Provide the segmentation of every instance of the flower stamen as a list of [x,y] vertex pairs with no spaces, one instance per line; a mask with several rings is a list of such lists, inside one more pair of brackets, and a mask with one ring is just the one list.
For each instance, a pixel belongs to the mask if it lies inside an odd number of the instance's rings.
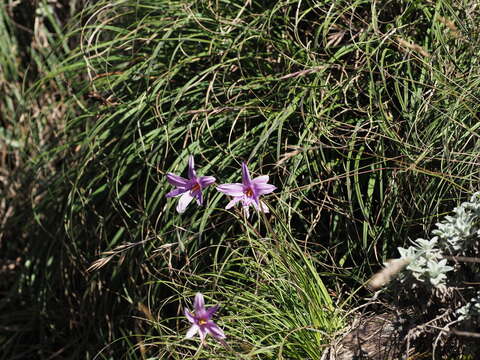
[[250,188],[246,188],[248,189],[244,192],[247,197],[253,197],[254,193],[252,189]]

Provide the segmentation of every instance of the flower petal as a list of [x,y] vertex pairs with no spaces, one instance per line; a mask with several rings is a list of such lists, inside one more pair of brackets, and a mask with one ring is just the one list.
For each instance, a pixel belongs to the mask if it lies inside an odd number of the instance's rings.
[[207,333],[205,327],[206,326],[203,326],[199,327],[199,332],[198,330],[201,340],[202,344],[205,340],[205,338]]
[[188,165],[188,175],[189,179],[194,179],[196,177],[196,173],[194,169],[194,160],[193,155],[191,155],[189,156]]
[[250,182],[255,183],[257,184],[260,183],[268,183],[269,179],[269,176],[267,175],[263,175],[258,177],[257,177]]
[[244,210],[245,216],[247,219],[250,216],[249,207],[248,205],[244,205],[242,208],[243,212]]
[[215,177],[211,176],[202,176],[198,178],[197,177],[198,182],[202,188],[204,188],[210,185],[216,181]]
[[206,315],[208,318],[209,320],[218,309],[219,307],[219,305],[216,305],[207,309],[206,310]]
[[185,336],[186,339],[192,338],[200,329],[198,325],[192,325],[188,331],[187,332]]
[[200,191],[196,192],[194,196],[196,200],[198,205],[203,205],[203,196],[201,191],[199,190]]
[[178,188],[176,189],[175,189],[166,194],[166,196],[167,198],[179,196],[180,195],[189,190],[185,189],[186,188]]
[[194,323],[195,323],[195,319],[194,315],[190,313],[186,308],[184,311],[184,315],[185,315],[189,322]]
[[260,211],[264,213],[269,213],[269,209],[266,205],[265,203],[260,200],[256,201],[252,201],[251,203],[257,211]]
[[244,195],[243,188],[244,190],[244,185],[239,183],[233,183],[231,184],[224,184],[217,186],[217,190],[228,195],[236,197],[237,196],[242,196]]
[[254,204],[254,207],[258,201],[258,200],[252,197],[250,197],[244,196],[242,199],[242,205],[245,207],[247,207],[253,204]]
[[243,199],[243,196],[237,196],[239,197],[234,197],[227,205],[225,208],[226,210],[227,208],[227,210],[231,208],[237,203]]
[[178,202],[176,209],[179,214],[184,213],[188,205],[191,201],[193,198],[193,197],[190,192],[191,191],[186,191],[188,192],[183,193]]
[[270,193],[276,190],[276,186],[275,186],[271,184],[261,183],[257,183],[255,184],[254,185],[254,190],[257,196],[258,196]]
[[172,173],[167,173],[166,176],[169,183],[177,187],[185,187],[188,181],[188,180],[180,176],[176,175]]
[[198,316],[201,312],[205,312],[205,308],[204,297],[199,291],[198,293],[196,293],[194,302],[195,314]]
[[226,337],[224,333],[221,328],[219,328],[213,321],[209,321],[205,326],[206,331],[215,338],[219,339],[223,339]]
[[246,163],[244,162],[242,162],[242,183],[247,186],[250,187],[251,185],[251,180],[249,171]]
[[259,204],[258,209],[263,212],[265,213],[269,213],[269,209],[264,202],[260,201],[259,200]]

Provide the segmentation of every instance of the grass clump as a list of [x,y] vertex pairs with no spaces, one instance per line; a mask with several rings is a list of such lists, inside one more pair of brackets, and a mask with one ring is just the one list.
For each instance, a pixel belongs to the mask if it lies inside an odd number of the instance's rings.
[[[147,336],[142,340],[142,346],[137,347],[137,354],[143,350],[145,356],[156,356],[160,358],[190,357],[201,358],[205,356],[226,359],[278,358],[293,359],[316,358],[321,356],[332,340],[334,334],[344,326],[342,309],[334,302],[326,288],[323,280],[336,274],[318,272],[308,256],[300,248],[266,237],[259,238],[250,224],[246,223],[248,237],[239,236],[228,240],[232,244],[237,245],[226,261],[212,265],[210,269],[200,274],[189,264],[178,270],[178,275],[182,278],[183,288],[173,284],[169,285],[178,289],[179,294],[170,298],[167,302],[179,308],[177,313],[181,314],[182,307],[191,309],[194,293],[191,289],[212,289],[205,294],[212,304],[221,303],[215,321],[227,335],[227,348],[207,336],[207,345],[199,347],[190,340],[182,339],[171,333],[172,321],[182,337],[186,332],[188,323],[184,317],[164,318],[160,315],[152,317],[153,324],[161,335]],[[206,249],[194,255],[193,261],[196,257],[204,258]],[[213,252],[223,252],[226,250],[213,247]],[[151,298],[151,304],[157,302],[158,298]],[[178,307],[179,297],[183,306]]]
[[[33,308],[36,315],[32,327],[15,333],[20,344],[32,334],[50,355],[62,348],[66,356],[117,358],[142,356],[144,338],[164,345],[169,356],[181,358],[184,351],[176,315],[183,299],[205,285],[227,305],[229,316],[239,315],[238,324],[225,325],[241,346],[243,340],[252,347],[252,357],[317,358],[342,323],[336,315],[325,319],[322,308],[334,313],[333,289],[343,300],[363,282],[374,268],[420,231],[428,230],[453,202],[478,189],[478,120],[476,20],[468,4],[442,0],[435,3],[397,0],[381,3],[364,0],[323,2],[307,1],[169,1],[129,0],[88,2],[65,29],[54,20],[58,11],[41,2],[50,22],[44,35],[58,44],[44,57],[32,57],[35,64],[47,64],[39,79],[28,93],[35,97],[55,93],[47,109],[63,109],[58,117],[36,117],[30,102],[23,112],[32,125],[31,146],[25,152],[31,194],[28,215],[16,208],[3,233],[21,234],[15,254],[21,254],[23,265],[7,306],[21,300],[21,309]],[[175,214],[175,201],[167,201],[166,172],[185,173],[188,156],[192,154],[202,169],[222,182],[237,182],[241,161],[247,161],[254,174],[268,174],[280,191],[267,199],[273,214],[264,221],[251,220],[256,233],[248,238],[243,224],[221,210],[227,201],[220,193],[209,191],[205,208],[189,208],[184,215]],[[168,321],[141,320],[148,312]],[[208,275],[206,285],[188,279]],[[254,320],[247,317],[249,306],[254,303]],[[246,289],[242,296],[234,295],[237,288]],[[218,356],[235,357],[225,349]],[[320,277],[320,270],[334,269]],[[263,320],[272,315],[278,322]],[[13,342],[8,353],[16,352]]]

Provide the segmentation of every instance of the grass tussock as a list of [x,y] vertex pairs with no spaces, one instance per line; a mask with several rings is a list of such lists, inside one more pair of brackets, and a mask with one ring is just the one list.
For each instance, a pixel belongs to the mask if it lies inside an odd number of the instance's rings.
[[[17,32],[9,7],[0,7],[2,69],[0,83],[8,95],[0,99],[0,150],[1,185],[8,195],[1,204],[1,251],[21,262],[15,281],[2,301],[4,323],[13,325],[0,335],[6,358],[12,359],[21,345],[28,356],[76,358],[232,358],[318,358],[345,323],[343,316],[358,289],[380,262],[396,254],[396,249],[427,230],[457,201],[478,189],[478,71],[477,10],[473,2],[392,0],[387,2],[355,1],[183,1],[124,0],[87,2],[70,7],[64,2],[40,1],[33,17],[33,37],[27,43]],[[171,189],[165,179],[165,173],[186,174],[188,155],[193,154],[203,175],[214,175],[220,183],[239,182],[241,161],[247,161],[254,176],[267,174],[279,190],[265,199],[272,212],[264,217],[255,214],[247,220],[234,211],[225,211],[226,196],[209,188],[205,207],[190,206],[182,216],[175,212],[176,201],[164,197]],[[222,301],[222,324],[229,336],[229,350],[212,344],[197,351],[196,343],[182,339],[186,326],[180,312],[197,290],[206,293],[211,301]],[[8,51],[28,47],[26,54]],[[69,14],[69,24],[61,23],[64,14]],[[22,317],[32,319],[20,327]]]

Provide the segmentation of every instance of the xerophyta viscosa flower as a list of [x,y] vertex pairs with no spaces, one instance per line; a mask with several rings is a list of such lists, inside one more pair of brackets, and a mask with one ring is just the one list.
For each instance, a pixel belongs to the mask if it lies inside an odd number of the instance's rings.
[[186,209],[191,200],[195,198],[199,206],[203,204],[203,199],[202,190],[216,181],[215,177],[209,176],[197,176],[194,167],[194,158],[190,154],[188,162],[188,180],[172,173],[166,173],[167,181],[177,188],[166,194],[166,197],[176,197],[180,196],[176,209],[179,213],[183,213]]
[[226,337],[223,331],[215,323],[212,319],[213,315],[219,309],[219,304],[209,308],[205,308],[204,297],[200,292],[195,295],[194,306],[194,311],[193,313],[185,309],[184,313],[188,320],[192,325],[186,334],[186,338],[191,338],[198,333],[203,344],[207,334],[209,334],[219,341],[223,343],[223,339]]
[[218,186],[217,190],[228,195],[233,196],[233,199],[227,204],[226,209],[233,207],[236,203],[241,202],[242,208],[248,218],[249,214],[249,206],[251,205],[256,209],[265,213],[269,212],[268,207],[260,200],[260,196],[273,192],[276,188],[274,185],[268,184],[269,179],[269,175],[264,175],[251,179],[248,167],[244,161],[242,164],[242,183],[223,184]]

